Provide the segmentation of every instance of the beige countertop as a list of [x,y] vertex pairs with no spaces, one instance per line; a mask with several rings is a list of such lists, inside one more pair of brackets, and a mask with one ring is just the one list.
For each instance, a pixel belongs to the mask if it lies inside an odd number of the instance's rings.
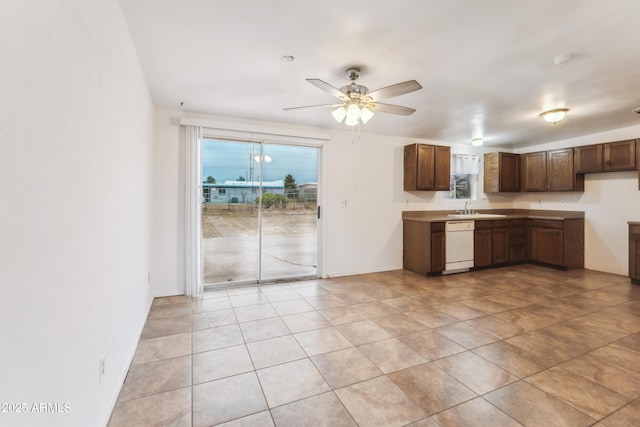
[[434,222],[461,220],[472,220],[476,221],[491,220],[514,219],[531,219],[554,220],[579,219],[584,219],[584,211],[535,210],[521,209],[495,209],[493,210],[479,210],[475,213],[486,214],[495,214],[506,215],[502,217],[478,217],[460,218],[448,216],[451,214],[456,214],[456,211],[437,210],[431,211],[402,211],[402,219],[407,221]]

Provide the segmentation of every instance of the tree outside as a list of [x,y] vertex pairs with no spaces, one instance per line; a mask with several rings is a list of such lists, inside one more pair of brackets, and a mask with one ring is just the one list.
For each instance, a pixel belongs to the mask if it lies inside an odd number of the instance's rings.
[[215,178],[211,176],[208,176],[205,181],[206,183],[215,184],[216,182]]
[[285,176],[284,181],[284,191],[287,198],[292,199],[297,199],[298,197],[298,190],[296,182],[294,177],[290,174],[289,174]]

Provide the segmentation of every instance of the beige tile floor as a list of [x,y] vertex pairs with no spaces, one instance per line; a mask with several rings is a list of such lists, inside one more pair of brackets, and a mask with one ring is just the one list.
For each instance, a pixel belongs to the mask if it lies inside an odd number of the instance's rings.
[[564,272],[537,266],[524,265],[432,278],[396,271],[339,278],[224,289],[205,293],[199,300],[179,296],[155,299],[128,375],[111,418],[110,426],[428,426],[590,426],[607,427],[640,425],[640,286],[630,285],[627,277],[584,270]]

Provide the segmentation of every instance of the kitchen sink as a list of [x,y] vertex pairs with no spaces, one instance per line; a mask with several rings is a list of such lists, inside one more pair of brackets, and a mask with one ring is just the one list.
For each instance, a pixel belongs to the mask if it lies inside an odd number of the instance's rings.
[[507,216],[503,214],[479,213],[473,213],[471,214],[448,214],[448,217],[455,218],[467,219],[482,218],[498,218]]

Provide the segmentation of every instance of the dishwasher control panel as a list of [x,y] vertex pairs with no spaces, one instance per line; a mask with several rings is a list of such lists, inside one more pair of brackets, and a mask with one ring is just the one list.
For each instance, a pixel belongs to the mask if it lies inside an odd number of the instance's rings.
[[445,230],[449,232],[454,231],[469,231],[475,229],[475,221],[447,221],[445,224]]

